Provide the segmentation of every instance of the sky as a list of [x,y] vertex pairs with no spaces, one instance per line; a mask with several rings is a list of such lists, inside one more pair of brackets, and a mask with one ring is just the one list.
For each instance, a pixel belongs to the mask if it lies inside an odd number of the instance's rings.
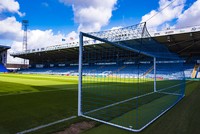
[[[8,52],[9,54],[18,51],[22,51],[23,29],[22,24],[22,20],[29,20],[28,33],[28,49],[47,47],[68,42],[78,41],[78,35],[80,31],[87,32],[91,32],[103,30],[107,30],[115,28],[119,28],[136,24],[147,21],[147,25],[148,29],[153,31],[164,30],[168,28],[179,28],[191,26],[200,25],[200,0],[153,0],[149,1],[143,0],[0,0],[0,44],[12,47]],[[8,57],[8,63],[20,63],[21,61],[17,58]],[[61,40],[65,38],[65,41]]]

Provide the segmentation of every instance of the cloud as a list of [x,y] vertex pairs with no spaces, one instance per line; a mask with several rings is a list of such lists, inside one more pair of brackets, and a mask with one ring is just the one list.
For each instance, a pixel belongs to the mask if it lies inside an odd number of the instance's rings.
[[[60,45],[61,44],[65,44],[66,42],[75,41],[77,40],[78,36],[78,34],[74,31],[66,35],[60,33],[54,34],[52,30],[50,29],[48,30],[43,31],[41,30],[29,30],[28,33],[28,49],[32,49],[43,48],[50,46]],[[23,42],[21,41],[13,41],[13,43],[11,45],[11,49],[9,51],[10,54],[14,52],[18,52],[22,51],[22,46]],[[8,63],[22,63],[22,60],[18,58],[14,58],[14,60],[12,57],[8,56]],[[64,43],[62,40],[63,38],[67,40]]]
[[[53,46],[63,44],[67,42],[74,41],[76,41],[78,37],[78,34],[74,31],[66,35],[60,33],[56,34],[55,35],[51,29],[48,30],[43,31],[41,30],[29,30],[28,33],[28,49],[32,49],[43,48],[50,46]],[[22,45],[23,43],[21,38],[21,41],[13,41],[11,45],[10,44],[11,48],[8,52],[10,54],[23,51],[22,50]],[[14,58],[8,55],[8,63],[23,63],[23,60],[19,58]],[[64,43],[62,40],[63,38],[67,40]]]
[[[142,18],[141,22],[145,22],[146,21],[154,15],[157,14],[156,16],[155,16],[147,22],[147,26],[150,27],[154,27],[158,28],[158,26],[160,26],[177,18],[180,16],[184,9],[184,7],[186,0],[178,0],[174,1],[171,5],[170,3],[174,0],[160,0],[159,2],[159,6],[157,10],[153,10],[148,13],[142,17]],[[166,8],[163,10],[161,9]],[[168,7],[166,6],[169,5]]]
[[22,17],[25,16],[25,13],[22,13],[19,11],[20,7],[18,2],[14,0],[0,0],[0,13],[3,12],[8,11],[6,12],[16,13],[20,16]]
[[[32,49],[43,48],[50,46],[60,45],[61,44],[65,44],[67,42],[77,41],[78,37],[78,34],[74,31],[66,35],[60,33],[54,34],[52,30],[50,29],[48,30],[43,31],[41,30],[29,30],[28,33],[28,49]],[[11,45],[10,44],[11,48],[8,52],[10,53],[8,54],[19,52],[23,51],[22,50],[22,45],[23,43],[21,38],[21,41],[13,41]],[[8,63],[23,63],[23,60],[18,58],[14,58],[8,55]],[[63,38],[67,40],[64,43],[62,40]]]
[[114,30],[122,28],[122,26],[115,26],[117,27],[113,27],[109,30]]
[[42,2],[42,6],[47,7],[49,7],[49,4],[46,2]]
[[[28,32],[28,49],[39,48],[51,46],[63,44],[67,42],[70,42],[71,39],[70,38],[76,39],[77,37],[77,33],[73,31],[70,33],[66,35],[60,33],[54,34],[52,30],[50,29],[48,30],[43,31],[41,30],[32,30]],[[61,40],[63,39],[67,40],[64,42]]]
[[14,58],[11,56],[9,55],[17,51],[22,51],[22,42],[17,41],[13,41],[11,45],[11,49],[8,50],[7,61],[7,63],[15,64],[14,63],[18,64],[22,64],[24,60],[20,58]]
[[5,19],[0,21],[0,39],[3,40],[15,40],[19,41],[22,37],[23,36],[22,25],[20,22],[16,21],[16,18],[14,17],[9,17]]
[[177,22],[176,27],[179,28],[177,27],[182,27],[191,26],[200,25],[200,7],[199,9],[200,5],[200,0],[195,1],[188,9],[187,9],[179,16]]
[[[55,34],[52,29],[45,30],[41,30],[38,29],[34,30],[28,30],[28,49],[33,49],[46,47],[61,44],[65,44],[63,43],[77,41],[78,39],[78,34],[74,31],[73,31],[68,34],[62,34],[59,32]],[[18,22],[15,17],[9,17],[3,20],[0,20],[0,37],[1,43],[2,43],[5,45],[11,46],[11,49],[8,51],[10,55],[10,53],[22,51],[23,37],[24,30],[23,32],[22,27],[22,26],[21,22]],[[22,63],[20,59],[18,58],[14,58],[14,59],[10,56],[8,54],[8,63]],[[10,44],[4,43],[3,42],[4,40],[11,41],[11,43]],[[62,41],[62,39],[65,39],[65,42]]]
[[78,31],[89,32],[98,31],[102,28],[101,27],[106,25],[109,23],[109,19],[110,19],[112,15],[112,11],[114,10],[114,7],[117,2],[117,0],[78,0],[61,0],[59,1],[63,3],[66,5],[72,6],[74,14],[74,21],[79,24]]
[[[34,30],[28,30],[28,49],[33,49],[46,47],[61,44],[65,44],[63,43],[77,41],[78,37],[78,34],[74,31],[73,31],[68,34],[62,34],[59,32],[55,34],[54,35],[53,30],[49,29],[50,30],[41,30],[38,29]],[[23,41],[22,43],[23,38],[23,34],[22,25],[21,23],[17,21],[15,17],[9,17],[1,21],[0,22],[0,40],[8,40],[12,41],[12,43],[8,45],[12,48],[8,51],[10,55],[10,53],[22,51],[22,47]],[[18,58],[12,58],[12,57],[8,55],[8,63],[22,63],[22,60]],[[62,41],[63,37],[66,41],[64,42]]]

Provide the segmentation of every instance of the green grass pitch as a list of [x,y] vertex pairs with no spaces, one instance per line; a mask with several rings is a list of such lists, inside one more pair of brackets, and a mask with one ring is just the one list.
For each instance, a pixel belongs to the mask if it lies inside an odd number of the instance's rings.
[[[0,133],[5,134],[7,133],[10,134],[18,132],[62,119],[75,115],[77,115],[77,98],[78,78],[71,76],[38,75],[12,74],[0,74]],[[195,96],[194,91],[199,93],[200,81],[195,81],[187,84],[186,96],[177,107],[176,107],[171,110],[152,125],[143,131],[141,132],[144,133],[156,132],[158,133],[166,129],[170,129],[163,123],[171,122],[167,119],[175,115],[179,115],[177,112],[182,108],[180,104],[185,105],[190,108],[189,105],[184,101],[191,101],[190,103],[194,103],[196,102],[190,100],[191,96]],[[111,131],[117,134],[127,134],[131,132],[125,131],[117,128],[106,125],[100,125],[84,133],[92,134],[101,133],[107,134]],[[78,118],[60,124],[37,131],[34,133],[49,133],[64,129],[65,127],[70,125],[70,124],[84,119]],[[94,80],[89,83],[85,83],[86,86],[92,86],[92,83],[98,82]],[[110,82],[104,78],[98,83],[105,82]],[[194,127],[191,132],[198,132]],[[182,123],[181,127],[185,127],[187,124]],[[171,133],[177,131],[177,129],[172,129]],[[192,129],[189,128],[183,132],[187,132]],[[151,82],[146,86],[152,86]],[[184,111],[183,114],[189,114]],[[159,85],[162,87],[163,83]],[[161,126],[158,129],[157,126]],[[179,119],[183,119],[184,122],[183,117]],[[175,120],[174,124],[177,122]],[[199,96],[196,99],[200,98]],[[184,128],[182,129],[179,130],[184,130]],[[188,121],[185,122],[188,123]]]
[[0,74],[0,133],[14,133],[39,126],[45,124],[49,123],[65,118],[75,115],[77,115],[77,77],[71,77],[44,75],[32,75],[10,74]]

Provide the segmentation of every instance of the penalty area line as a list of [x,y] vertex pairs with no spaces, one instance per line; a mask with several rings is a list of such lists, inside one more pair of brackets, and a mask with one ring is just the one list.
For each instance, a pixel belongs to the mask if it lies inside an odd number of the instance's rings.
[[67,121],[78,117],[76,116],[73,116],[60,120],[50,123],[43,125],[33,128],[19,132],[15,133],[18,134],[24,134],[32,132],[40,129],[54,125],[62,122]]

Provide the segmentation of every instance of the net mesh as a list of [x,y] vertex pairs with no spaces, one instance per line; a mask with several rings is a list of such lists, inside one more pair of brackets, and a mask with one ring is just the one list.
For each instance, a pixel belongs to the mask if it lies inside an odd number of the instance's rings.
[[[83,116],[97,120],[102,122],[133,131],[140,131],[178,102],[184,95],[184,85],[185,87],[183,68],[183,62],[177,55],[170,52],[164,45],[157,42],[152,38],[150,36],[145,26],[145,23],[141,23],[130,27],[120,29],[87,34],[83,32],[83,42],[82,59],[81,71],[82,75],[78,77],[82,78],[81,84],[80,110]],[[91,40],[95,43],[91,45],[86,45],[83,43],[89,40]]]

